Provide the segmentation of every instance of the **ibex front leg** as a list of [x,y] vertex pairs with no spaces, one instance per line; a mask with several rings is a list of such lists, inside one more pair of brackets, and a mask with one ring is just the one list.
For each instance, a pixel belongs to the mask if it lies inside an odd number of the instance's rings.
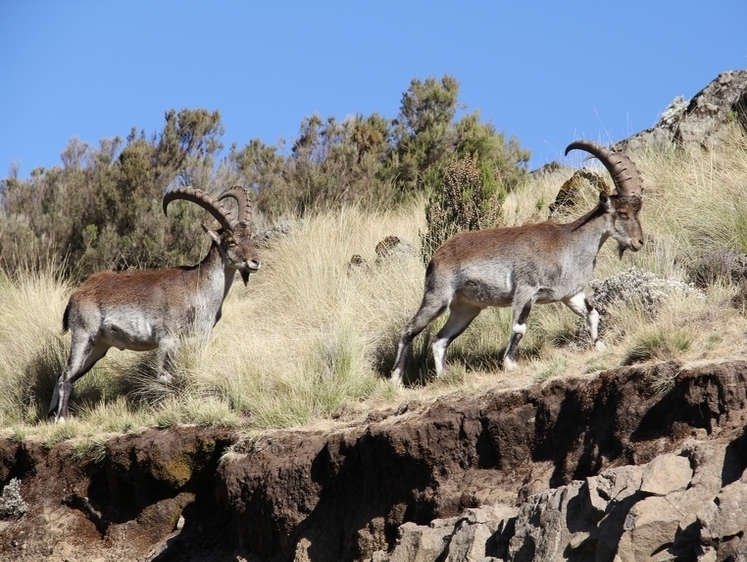
[[604,344],[599,339],[599,331],[598,331],[600,316],[597,310],[591,305],[584,292],[580,292],[571,297],[562,301],[572,311],[579,316],[585,319],[588,328],[591,336],[592,342],[598,350],[604,349]]
[[179,345],[179,338],[173,335],[169,335],[162,338],[159,344],[157,355],[157,372],[156,377],[158,382],[162,384],[169,384],[173,382],[173,357]]

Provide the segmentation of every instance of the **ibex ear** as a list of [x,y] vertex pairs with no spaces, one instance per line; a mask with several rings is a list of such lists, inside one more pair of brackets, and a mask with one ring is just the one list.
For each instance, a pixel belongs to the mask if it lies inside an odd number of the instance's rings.
[[219,233],[205,225],[203,222],[201,225],[203,229],[211,238],[216,244],[220,244],[221,241],[221,237]]

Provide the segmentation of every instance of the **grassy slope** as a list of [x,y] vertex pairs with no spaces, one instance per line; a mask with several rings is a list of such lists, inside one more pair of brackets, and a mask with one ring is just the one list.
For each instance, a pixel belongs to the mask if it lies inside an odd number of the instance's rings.
[[[397,391],[386,381],[399,329],[420,304],[424,267],[416,255],[360,273],[348,273],[347,262],[356,253],[373,263],[375,243],[393,233],[416,244],[424,218],[420,207],[372,216],[350,209],[298,222],[291,234],[262,249],[263,267],[246,286],[235,284],[226,300],[223,318],[206,344],[186,343],[178,360],[181,376],[173,388],[160,387],[152,380],[152,355],[114,350],[74,386],[73,419],[56,426],[41,421],[56,376],[65,361],[70,338],[61,334],[60,321],[71,287],[49,275],[16,274],[13,281],[0,273],[0,343],[0,425],[16,436],[37,435],[49,441],[78,435],[95,440],[106,432],[132,431],[144,426],[168,426],[178,423],[223,423],[251,429],[302,425],[318,419],[351,415],[405,398],[431,399],[444,393],[488,386],[511,387],[551,377],[582,374],[635,361],[677,357],[683,360],[715,359],[743,354],[746,324],[742,308],[732,304],[739,288],[728,280],[710,285],[703,300],[681,295],[668,300],[653,320],[642,306],[613,307],[603,322],[607,351],[594,351],[576,338],[577,318],[561,305],[535,306],[520,351],[520,369],[509,377],[498,370],[510,323],[509,310],[486,310],[449,349],[450,368],[443,381],[429,379],[428,333],[416,340],[410,362],[413,387]],[[747,137],[735,130],[726,143],[712,151],[645,151],[633,155],[644,178],[646,198],[642,218],[648,242],[643,251],[618,259],[614,243],[607,243],[600,253],[595,279],[609,277],[634,266],[662,277],[685,279],[688,267],[709,255],[719,256],[727,250],[743,256],[747,247]],[[549,204],[569,174],[567,169],[534,181],[508,199],[503,210],[510,225],[546,217]],[[595,205],[597,195],[590,188],[566,218],[576,217]]]

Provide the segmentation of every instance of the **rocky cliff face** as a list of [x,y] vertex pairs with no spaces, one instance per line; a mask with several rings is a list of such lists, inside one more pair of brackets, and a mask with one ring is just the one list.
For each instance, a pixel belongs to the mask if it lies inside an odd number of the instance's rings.
[[112,438],[98,454],[80,454],[69,441],[47,449],[37,442],[0,442],[0,479],[19,479],[27,513],[0,521],[0,556],[5,560],[291,560],[327,561],[358,560],[401,562],[436,560],[725,560],[747,554],[747,519],[742,508],[747,492],[747,438],[743,432],[747,415],[747,360],[688,367],[673,363],[617,369],[590,376],[538,385],[523,390],[454,396],[428,405],[413,404],[371,414],[367,420],[318,430],[271,432],[249,442],[223,429],[183,428]]

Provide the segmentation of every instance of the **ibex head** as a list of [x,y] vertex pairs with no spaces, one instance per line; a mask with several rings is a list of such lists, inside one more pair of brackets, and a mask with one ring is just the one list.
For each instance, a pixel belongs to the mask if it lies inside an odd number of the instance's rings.
[[[209,212],[220,224],[222,228],[218,230],[214,230],[203,224],[203,228],[214,241],[227,265],[239,271],[246,286],[250,273],[257,271],[261,264],[251,237],[251,229],[249,224],[251,205],[246,190],[238,186],[223,191],[216,199],[200,190],[189,187],[177,187],[165,194],[163,200],[163,208],[166,215],[168,205],[171,201],[179,199],[190,201],[200,206]],[[237,214],[234,219],[223,204],[222,199],[231,198],[237,202]]]
[[626,248],[636,252],[643,247],[643,232],[638,216],[642,206],[642,182],[634,163],[624,154],[613,151],[589,141],[580,140],[569,144],[565,151],[566,156],[572,149],[579,149],[587,151],[599,160],[609,172],[616,187],[608,192],[600,191],[600,205],[611,216],[612,222],[611,236],[618,242],[619,254],[621,258]]

